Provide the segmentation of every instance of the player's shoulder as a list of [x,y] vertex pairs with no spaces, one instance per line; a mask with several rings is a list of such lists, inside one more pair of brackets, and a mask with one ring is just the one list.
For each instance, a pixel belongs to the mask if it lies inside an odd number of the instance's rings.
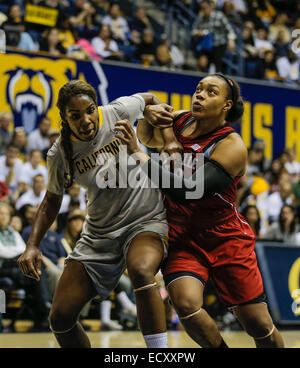
[[48,151],[47,154],[47,160],[48,158],[53,159],[57,158],[61,155],[60,142],[61,144],[61,139],[59,136]]
[[231,132],[233,133],[229,134],[223,139],[219,142],[218,147],[227,151],[229,150],[231,152],[235,155],[240,155],[238,156],[242,159],[247,158],[248,152],[247,148],[245,144],[240,135],[236,132]]
[[184,113],[188,113],[191,111],[187,110],[176,110],[178,111],[174,111],[173,114],[173,118],[175,119],[179,117],[181,115],[186,114]]

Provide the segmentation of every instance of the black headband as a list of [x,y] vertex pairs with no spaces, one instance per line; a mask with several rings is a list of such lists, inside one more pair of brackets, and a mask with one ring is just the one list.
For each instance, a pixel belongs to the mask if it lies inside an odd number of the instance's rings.
[[232,80],[227,78],[227,77],[222,74],[221,74],[215,73],[217,74],[213,74],[220,77],[224,79],[229,86],[232,93],[233,104],[234,102],[235,104],[237,97],[236,90]]

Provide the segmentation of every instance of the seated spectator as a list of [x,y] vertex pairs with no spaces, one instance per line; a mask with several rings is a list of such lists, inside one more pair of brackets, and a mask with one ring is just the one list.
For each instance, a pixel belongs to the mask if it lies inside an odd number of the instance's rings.
[[153,31],[150,29],[145,29],[142,36],[142,40],[140,44],[138,46],[135,53],[135,58],[139,60],[143,66],[150,66],[151,64],[155,59],[157,45],[155,41]]
[[295,182],[299,181],[300,179],[300,164],[296,159],[296,152],[294,148],[288,148],[284,150],[287,155],[287,160],[284,164],[284,166],[287,171],[292,177],[292,181]]
[[296,55],[292,50],[293,49],[289,49],[288,52],[287,56],[284,56],[277,59],[276,63],[278,70],[279,74],[283,81],[289,84],[296,85],[298,85],[300,77],[299,73],[299,69],[300,65]]
[[291,32],[287,26],[286,23],[288,22],[288,18],[287,14],[283,13],[279,13],[275,18],[274,22],[269,26],[269,39],[274,43],[276,39],[277,39],[280,32],[281,32],[283,41],[288,44],[291,40]]
[[85,212],[80,210],[75,210],[71,212],[70,212],[67,219],[67,225],[65,229],[64,234],[65,239],[62,240],[64,247],[67,251],[68,254],[73,250],[80,236],[83,226],[83,224],[85,220]]
[[[40,244],[39,249],[42,253],[42,260],[45,267],[50,296],[51,300],[52,300],[56,286],[61,275],[64,265],[65,258],[68,254],[63,245],[61,241],[63,237],[56,232],[56,221],[54,221],[50,228],[45,235]],[[22,236],[25,242],[27,242],[29,238],[32,229],[32,225],[28,225],[23,231]]]
[[197,67],[197,71],[204,73],[208,73],[209,71],[209,60],[206,54],[201,54],[203,55],[199,55],[196,61]]
[[10,221],[10,207],[6,204],[0,202],[0,276],[1,278],[5,277],[10,279],[12,283],[9,289],[24,289],[26,294],[26,304],[29,305],[32,311],[32,315],[34,322],[34,329],[39,330],[48,325],[47,319],[49,311],[49,309],[43,297],[43,284],[23,275],[17,263],[17,258],[25,251],[25,244],[20,234],[9,225]]
[[243,57],[247,59],[249,58],[254,59],[257,57],[257,51],[254,44],[254,24],[251,22],[246,22],[246,23],[242,30],[243,53]]
[[29,161],[25,163],[24,164],[23,168],[24,172],[24,182],[28,184],[31,188],[33,185],[34,177],[35,177],[39,174],[43,176],[45,181],[46,186],[47,185],[48,177],[48,173],[47,169],[45,165],[41,165],[43,164],[43,156],[41,151],[36,149],[33,149],[29,154]]
[[122,54],[119,49],[119,47],[116,41],[111,38],[111,31],[109,26],[107,25],[102,25],[97,36],[92,39],[91,44],[96,54],[100,56],[100,57],[104,59],[117,60],[121,60],[122,58]]
[[[49,129],[48,134],[49,144],[49,148],[46,148],[47,151],[51,148],[53,144],[60,135],[60,131],[57,129]],[[45,157],[46,152],[45,154],[44,152],[43,156]]]
[[118,42],[123,43],[128,43],[128,40],[130,31],[126,18],[121,15],[121,11],[120,7],[118,3],[112,3],[110,8],[109,10],[109,14],[103,17],[102,22],[103,25],[107,25],[110,27],[112,34],[113,39]]
[[38,208],[37,206],[33,206],[29,204],[25,204],[27,205],[23,205],[16,213],[17,215],[21,217],[23,226],[22,225],[22,229],[26,228],[27,226],[32,225]]
[[240,28],[242,24],[242,19],[239,13],[237,12],[235,7],[233,1],[231,1],[225,0],[221,9],[221,10],[225,15],[229,22],[233,27]]
[[76,183],[73,183],[71,187],[69,188],[67,193],[64,194],[62,202],[59,213],[63,213],[68,212],[68,208],[71,201],[75,200],[79,201],[80,205],[80,209],[84,211],[85,210],[86,210],[87,203],[86,205],[86,199],[85,194],[86,196],[86,190]]
[[270,195],[269,196],[267,200],[267,217],[270,225],[274,222],[278,221],[280,213],[282,206],[286,204],[288,205],[292,205],[294,200],[294,197],[292,193],[292,187],[291,183],[285,182],[280,182],[280,185],[279,192],[275,192]]
[[155,60],[150,64],[153,66],[158,66],[162,69],[171,69],[173,66],[171,56],[168,48],[167,45],[163,44],[161,44],[157,47],[156,51]]
[[262,175],[261,166],[260,164],[263,157],[263,152],[259,150],[257,150],[252,147],[248,150],[247,174],[248,173],[250,175]]
[[48,133],[50,129],[51,123],[50,119],[46,117],[44,117],[40,122],[38,128],[32,131],[28,136],[27,152],[31,152],[32,150],[37,149],[43,152],[44,150],[49,149],[49,143],[50,145]]
[[271,162],[271,160],[267,158],[266,157],[266,144],[264,140],[260,139],[259,139],[254,142],[252,147],[255,152],[259,155],[259,162],[258,160],[259,171],[264,174],[269,169]]
[[296,220],[295,210],[293,206],[289,205],[283,205],[280,211],[279,218],[277,222],[273,222],[263,238],[270,240],[284,242],[289,244],[300,245],[300,230]]
[[76,43],[76,39],[74,34],[74,30],[72,25],[70,21],[70,16],[64,12],[58,20],[57,27],[59,31],[59,40],[64,49],[67,50],[73,45]]
[[66,10],[65,8],[65,13],[70,16],[69,21],[70,25],[78,32],[78,38],[84,38],[89,39],[95,36],[98,31],[99,25],[98,16],[103,13],[101,11],[101,7],[100,7],[90,1],[86,0],[74,0],[73,4],[71,4]]
[[261,78],[266,80],[273,81],[282,81],[282,79],[279,75],[278,69],[276,63],[276,59],[275,54],[273,50],[265,50],[263,60],[260,62],[259,67],[259,73]]
[[259,57],[262,58],[263,58],[266,50],[271,50],[273,49],[273,45],[272,44],[268,39],[268,33],[266,29],[264,28],[259,28],[254,39],[254,46],[256,50]]
[[146,28],[153,29],[151,19],[147,14],[147,12],[145,8],[143,7],[138,7],[136,10],[135,15],[134,15],[132,20],[130,23],[130,30],[132,31],[136,31],[141,35]]
[[19,48],[24,50],[33,51],[37,50],[37,46],[28,32],[25,31],[25,25],[20,6],[18,4],[14,4],[9,7],[8,13],[8,17],[6,21],[2,24],[2,28],[5,30],[6,36],[6,41],[8,46]]
[[12,195],[15,190],[18,189],[21,191],[25,189],[24,182],[23,173],[23,169],[24,165],[21,160],[17,158],[20,153],[19,147],[15,144],[11,143],[7,145],[6,150],[4,155],[0,156],[0,181],[5,182],[9,189]]
[[42,201],[46,192],[45,187],[45,179],[43,175],[39,174],[38,174],[34,177],[33,182],[33,184],[32,189],[30,189],[20,196],[16,202],[15,206],[16,210],[18,210],[25,205],[28,204],[35,206],[39,205]]
[[27,155],[27,143],[28,143],[27,139],[27,135],[25,131],[24,127],[19,126],[14,129],[12,137],[11,142],[19,146],[20,153],[18,157],[19,158],[20,158],[22,162],[26,162],[28,158]]
[[259,212],[256,206],[254,205],[248,205],[243,209],[242,214],[250,226],[256,237],[256,238],[260,238],[261,237],[260,230],[261,224],[261,220]]
[[13,117],[12,113],[8,112],[1,112],[0,115],[0,155],[4,154],[6,147],[11,140],[13,132],[9,129],[12,127],[13,123]]
[[47,30],[46,30],[43,35],[43,36],[39,42],[39,46],[40,51],[42,51],[49,52],[51,55],[56,56],[63,55],[67,53],[67,51],[62,45],[62,43],[59,38],[59,30],[56,28],[52,28]]
[[10,223],[9,225],[16,231],[19,233],[21,233],[23,228],[23,224],[22,219],[21,217],[17,215],[13,215],[11,218]]
[[285,41],[284,31],[279,31],[275,40],[273,43],[274,48],[277,59],[279,57],[286,57],[288,53],[289,45],[289,43]]
[[279,181],[282,174],[286,171],[283,164],[281,162],[278,158],[273,160],[269,169],[266,173],[265,175],[265,179],[269,182],[270,186],[269,194],[271,194],[277,191],[279,191]]

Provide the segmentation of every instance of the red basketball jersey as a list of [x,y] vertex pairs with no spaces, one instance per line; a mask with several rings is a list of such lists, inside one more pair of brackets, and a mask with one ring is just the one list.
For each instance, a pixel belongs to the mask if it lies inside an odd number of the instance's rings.
[[[192,222],[198,228],[209,226],[224,222],[233,216],[239,216],[235,203],[235,196],[237,184],[240,178],[236,176],[228,188],[221,193],[215,193],[214,197],[188,202],[190,203],[180,203],[176,202],[170,197],[166,195],[165,199],[169,222],[175,221],[177,223],[184,218],[184,222]],[[204,153],[204,162],[208,161],[210,151],[216,143],[235,131],[234,129],[226,124],[207,134],[196,138],[184,137],[181,133],[185,128],[195,121],[191,112],[184,112],[177,117],[174,121],[173,129],[178,140],[184,147],[184,152],[200,153]]]

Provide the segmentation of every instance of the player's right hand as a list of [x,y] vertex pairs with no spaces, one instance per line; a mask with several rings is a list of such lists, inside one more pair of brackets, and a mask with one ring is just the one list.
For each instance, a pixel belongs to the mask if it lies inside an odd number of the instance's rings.
[[171,127],[173,124],[173,107],[164,103],[160,104],[154,105],[147,105],[144,112],[144,116],[145,120],[155,127],[162,128]]
[[40,280],[42,260],[42,253],[36,247],[32,246],[27,246],[26,250],[24,252],[19,258],[17,262],[23,274],[28,277],[35,279],[38,281]]

